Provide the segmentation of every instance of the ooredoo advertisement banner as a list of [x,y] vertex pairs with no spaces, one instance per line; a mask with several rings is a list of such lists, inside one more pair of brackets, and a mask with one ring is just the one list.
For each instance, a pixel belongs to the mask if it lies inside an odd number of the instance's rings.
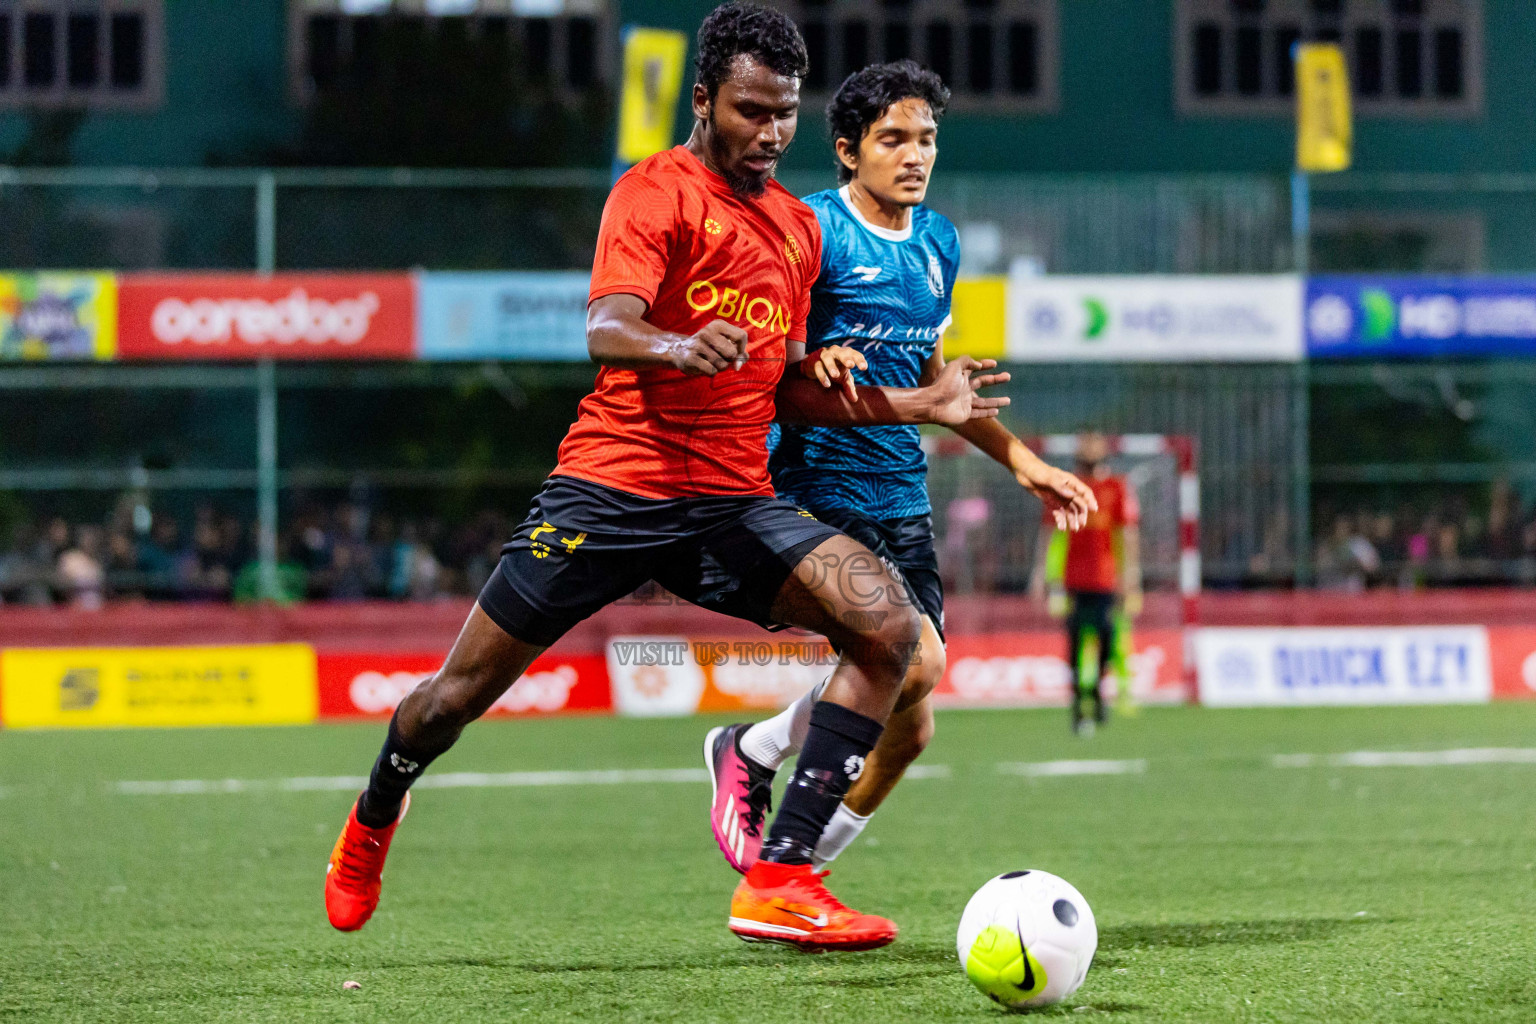
[[[1000,707],[1068,707],[1072,682],[1065,635],[1045,631],[951,637],[948,643],[946,673],[932,696],[936,707],[971,708]],[[1134,632],[1130,663],[1131,695],[1140,703],[1180,703],[1188,698],[1183,672],[1184,664],[1182,634],[1176,630],[1147,630]],[[1120,681],[1111,674],[1106,693],[1117,694]]]
[[[388,718],[407,694],[442,665],[443,655],[439,653],[323,653],[318,656],[319,714],[321,718]],[[491,706],[488,717],[542,715],[569,712],[602,712],[612,710],[613,704],[604,657],[593,654],[562,655],[547,653],[536,660],[526,673]]]
[[1009,281],[1006,348],[1008,360],[1049,362],[1114,361],[1126,362],[1241,361],[1297,362],[1304,357],[1304,343],[1301,316],[1303,285],[1301,277],[1284,275],[1210,276],[1018,276]]
[[123,275],[119,288],[119,357],[124,359],[177,360],[249,360],[266,358],[304,360],[412,359],[415,355],[415,284],[408,274],[283,274],[264,278],[254,274]]
[[134,648],[62,648],[10,649],[0,652],[0,719],[7,728],[58,728],[269,725],[310,723],[316,718],[316,658],[313,649],[301,643],[237,646]]
[[1487,702],[1493,693],[1488,630],[1480,626],[1415,627],[1307,628],[1207,628],[1197,632],[1196,649],[1201,703],[1217,707],[1469,703]]
[[[628,636],[612,638],[607,647],[608,669],[614,685],[615,707],[622,714],[645,717],[686,715],[701,711],[771,710],[785,706],[831,674],[838,660],[821,636],[780,636],[754,641],[671,636]],[[1050,631],[952,637],[948,643],[946,672],[932,695],[936,706],[956,708],[1067,707],[1071,683],[1064,636]],[[1176,630],[1137,631],[1130,665],[1132,696],[1144,703],[1176,703],[1186,700],[1182,634]],[[1114,695],[1120,682],[1112,677],[1107,691]]]

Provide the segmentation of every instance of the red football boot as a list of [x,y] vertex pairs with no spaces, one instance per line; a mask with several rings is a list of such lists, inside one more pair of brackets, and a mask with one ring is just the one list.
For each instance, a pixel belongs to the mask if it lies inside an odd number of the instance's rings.
[[857,951],[878,948],[893,942],[899,931],[894,922],[881,917],[859,913],[841,903],[824,887],[825,872],[815,872],[810,865],[789,865],[759,860],[746,874],[733,895],[729,929],[745,941],[784,943],[812,953],[827,950]]
[[382,828],[371,828],[358,822],[356,802],[334,847],[327,870],[325,889],[325,902],[330,923],[340,931],[356,931],[370,919],[379,901],[383,866],[394,833],[409,808],[410,796],[407,792],[396,821]]

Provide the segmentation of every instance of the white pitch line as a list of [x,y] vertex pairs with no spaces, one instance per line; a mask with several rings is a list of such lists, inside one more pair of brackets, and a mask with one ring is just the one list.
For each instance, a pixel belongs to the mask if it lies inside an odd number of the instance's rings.
[[1000,762],[996,767],[997,773],[1030,777],[1059,777],[1070,776],[1144,774],[1147,769],[1147,761],[1143,759],[1129,760],[1064,760],[1040,762]]
[[1274,756],[1271,761],[1272,768],[1338,767],[1427,767],[1495,764],[1536,764],[1536,748],[1464,748],[1434,751],[1358,751],[1327,755],[1307,754],[1287,754]]
[[[415,788],[500,788],[661,783],[695,783],[708,781],[708,774],[703,768],[621,770],[513,772],[501,773],[458,772],[422,776]],[[113,790],[122,795],[194,795],[240,793],[256,791],[355,791],[367,786],[368,778],[363,776],[335,776],[242,780],[238,779],[208,780],[121,781],[114,784]]]
[[[533,771],[498,773],[461,772],[424,775],[414,786],[418,789],[497,788],[709,782],[708,771],[700,768],[664,769],[561,771]],[[120,781],[113,784],[113,791],[121,795],[145,796],[233,794],[270,791],[295,792],[357,791],[368,785],[366,776],[322,776],[267,779],[205,779]],[[923,779],[951,777],[951,769],[944,765],[927,765],[910,768],[905,777]]]

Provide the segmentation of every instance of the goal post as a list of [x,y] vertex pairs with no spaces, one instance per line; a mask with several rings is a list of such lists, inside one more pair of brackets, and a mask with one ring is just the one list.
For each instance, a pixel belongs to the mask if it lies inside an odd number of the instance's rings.
[[[1182,694],[1175,675],[1157,690],[1159,699],[1196,699],[1193,645],[1201,586],[1200,522],[1201,516],[1197,445],[1191,437],[1175,434],[1129,433],[1103,435],[1109,447],[1108,471],[1125,479],[1136,495],[1140,509],[1141,559],[1147,606],[1136,628],[1166,637],[1167,652],[1182,663]],[[1039,502],[1021,498],[1018,484],[997,464],[960,437],[946,431],[924,437],[929,460],[929,485],[942,570],[956,594],[1026,594],[1044,522]],[[1073,470],[1081,435],[1053,434],[1025,440],[1046,462]],[[1027,624],[1032,631],[1057,628],[1041,613]]]

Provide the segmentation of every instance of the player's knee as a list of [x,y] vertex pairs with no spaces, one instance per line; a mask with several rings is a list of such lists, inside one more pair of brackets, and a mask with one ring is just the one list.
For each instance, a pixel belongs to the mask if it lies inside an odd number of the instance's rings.
[[898,679],[905,683],[908,670],[918,651],[921,637],[921,620],[913,608],[905,602],[885,601],[863,613],[863,629],[859,630],[859,639],[867,654],[867,659],[881,667],[894,670]]
[[911,707],[924,700],[933,692],[942,678],[946,669],[946,657],[943,645],[923,644],[909,663],[897,709]]

